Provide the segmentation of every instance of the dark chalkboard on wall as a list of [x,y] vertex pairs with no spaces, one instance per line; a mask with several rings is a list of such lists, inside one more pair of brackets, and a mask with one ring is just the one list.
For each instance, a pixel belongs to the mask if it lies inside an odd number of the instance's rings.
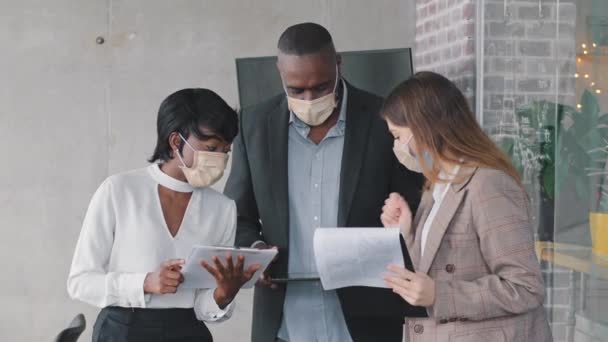
[[[398,84],[412,75],[413,66],[412,66],[411,48],[402,48],[398,49],[341,52],[343,62],[342,71],[344,78],[357,87],[384,97]],[[275,95],[283,93],[281,82],[276,66],[276,55],[267,57],[237,58],[236,62],[240,107],[244,108],[258,103]]]

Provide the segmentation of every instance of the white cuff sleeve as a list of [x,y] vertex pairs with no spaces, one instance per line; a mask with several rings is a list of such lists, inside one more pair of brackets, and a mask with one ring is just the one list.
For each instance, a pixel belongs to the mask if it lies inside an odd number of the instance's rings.
[[114,273],[114,277],[110,276],[108,278],[111,288],[115,291],[108,291],[108,293],[114,293],[115,297],[117,297],[119,303],[123,306],[137,308],[145,308],[147,302],[145,297],[143,288],[145,279],[147,274],[145,273],[126,273],[118,274]]
[[195,307],[195,311],[197,319],[203,321],[210,323],[218,323],[226,320],[230,318],[235,306],[235,299],[223,309],[218,306],[214,298],[214,293],[215,289],[206,289],[204,290],[198,290],[196,296]]

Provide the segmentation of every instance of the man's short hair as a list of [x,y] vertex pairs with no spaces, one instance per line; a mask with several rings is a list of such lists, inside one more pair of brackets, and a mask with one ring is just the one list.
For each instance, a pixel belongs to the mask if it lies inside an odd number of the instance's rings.
[[291,26],[284,31],[280,37],[278,43],[278,50],[284,54],[300,56],[318,53],[325,50],[328,52],[335,54],[335,49],[332,38],[327,29],[320,25],[315,23],[303,23]]

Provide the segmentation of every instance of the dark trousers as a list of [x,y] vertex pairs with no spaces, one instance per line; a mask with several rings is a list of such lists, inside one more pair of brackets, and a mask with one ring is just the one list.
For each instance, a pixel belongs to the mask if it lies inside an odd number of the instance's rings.
[[382,317],[354,317],[344,316],[353,342],[403,342],[403,324],[404,320],[402,318]]
[[108,307],[101,310],[94,327],[92,342],[208,342],[213,342],[211,333],[202,321],[197,320],[193,309],[136,309],[113,307]]

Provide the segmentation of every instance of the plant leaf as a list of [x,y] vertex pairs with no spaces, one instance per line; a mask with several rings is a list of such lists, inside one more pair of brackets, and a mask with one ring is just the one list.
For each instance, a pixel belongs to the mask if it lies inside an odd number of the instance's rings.
[[543,188],[549,199],[553,200],[555,197],[555,167],[552,163],[547,165],[543,169],[542,174]]

